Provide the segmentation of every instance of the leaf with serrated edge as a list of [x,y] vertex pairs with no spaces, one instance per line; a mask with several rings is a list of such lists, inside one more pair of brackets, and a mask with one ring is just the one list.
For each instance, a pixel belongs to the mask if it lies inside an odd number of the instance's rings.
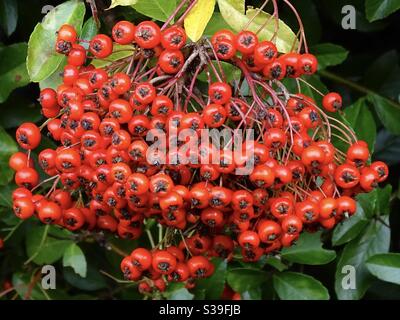
[[284,248],[281,252],[281,257],[289,261],[302,264],[315,265],[320,265],[328,263],[333,260],[336,256],[335,251],[331,250],[323,249],[321,239],[321,232],[311,234],[309,233],[303,233],[300,237],[296,244],[288,248]]

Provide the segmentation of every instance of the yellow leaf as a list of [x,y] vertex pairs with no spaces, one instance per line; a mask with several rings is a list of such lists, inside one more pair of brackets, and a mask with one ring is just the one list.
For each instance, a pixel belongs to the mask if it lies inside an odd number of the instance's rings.
[[111,9],[117,6],[128,6],[136,4],[137,0],[112,0],[111,3],[110,7],[107,9]]
[[198,0],[194,7],[191,10],[185,19],[184,24],[185,30],[189,38],[193,41],[198,41],[201,37],[214,11],[216,0]]

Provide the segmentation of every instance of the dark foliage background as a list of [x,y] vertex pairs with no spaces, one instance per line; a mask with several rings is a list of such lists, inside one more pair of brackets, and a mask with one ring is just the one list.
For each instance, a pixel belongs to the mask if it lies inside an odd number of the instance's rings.
[[[291,283],[291,272],[308,274],[318,280],[327,288],[332,299],[400,299],[400,274],[399,256],[391,256],[390,269],[379,269],[379,276],[366,267],[366,261],[375,253],[386,252],[385,243],[390,243],[390,252],[400,252],[400,225],[398,196],[400,151],[400,75],[399,56],[400,12],[393,13],[384,18],[371,22],[366,18],[366,11],[373,20],[373,3],[392,4],[392,12],[400,7],[400,1],[328,0],[292,0],[303,19],[311,52],[317,54],[324,64],[318,74],[309,78],[309,82],[324,92],[328,90],[339,92],[343,95],[346,107],[345,116],[361,139],[375,142],[373,158],[385,161],[390,165],[391,174],[386,187],[359,199],[363,213],[361,218],[338,228],[335,232],[323,235],[325,249],[321,248],[319,238],[312,237],[304,240],[312,258],[307,259],[295,252],[282,253],[282,261],[270,261],[256,266],[240,265],[239,272],[218,260],[219,272],[206,283],[202,283],[196,291],[191,293],[179,287],[169,287],[165,298],[194,298],[215,297],[226,281],[245,298],[270,299],[297,297],[291,291],[287,292],[278,284],[284,281]],[[40,109],[36,100],[39,92],[38,84],[29,82],[29,78],[15,79],[15,73],[10,76],[9,69],[25,67],[26,45],[35,26],[44,16],[41,9],[47,5],[57,5],[65,1],[35,0],[26,1],[14,0],[0,0],[0,237],[6,239],[4,247],[0,252],[0,299],[32,298],[37,299],[93,299],[116,298],[124,299],[139,298],[134,284],[119,283],[99,271],[104,271],[120,280],[119,264],[120,256],[111,247],[116,246],[127,251],[137,244],[109,237],[99,243],[82,235],[77,237],[53,227],[44,238],[44,227],[33,221],[21,223],[12,214],[10,195],[13,188],[12,173],[7,167],[8,157],[18,149],[12,141],[16,127],[24,121],[41,121]],[[96,1],[100,10],[103,31],[107,33],[115,20],[128,19],[136,22],[147,18],[130,7],[120,7],[107,11],[102,10],[111,4],[107,1]],[[340,267],[346,264],[355,264],[357,271],[357,289],[347,293],[337,288],[340,283]],[[57,290],[44,291],[38,283],[41,265],[50,263],[55,265],[57,270]],[[341,25],[342,16],[341,11],[344,5],[352,5],[356,8],[357,30],[344,30]],[[283,5],[279,16],[296,31],[297,25],[293,15]],[[313,260],[318,261],[331,254],[336,257],[323,264],[314,265]],[[311,287],[309,295],[319,298],[320,289]],[[70,264],[66,262],[69,249],[76,258]],[[259,7],[263,1],[246,1],[247,5]],[[92,15],[87,5],[86,19]],[[41,148],[52,144],[46,139]],[[11,284],[16,290],[5,291]],[[386,278],[381,273],[389,272]],[[384,226],[381,220],[391,227]]]

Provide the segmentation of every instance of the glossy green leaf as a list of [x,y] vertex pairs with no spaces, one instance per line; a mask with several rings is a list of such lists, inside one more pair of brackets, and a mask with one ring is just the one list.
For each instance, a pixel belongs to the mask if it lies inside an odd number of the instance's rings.
[[87,268],[87,276],[84,278],[77,274],[70,268],[63,268],[63,275],[66,281],[70,284],[76,288],[87,291],[94,291],[108,287],[105,279],[96,267],[89,261]]
[[15,30],[17,26],[18,16],[18,9],[17,0],[2,0],[0,3],[0,23],[2,28],[7,36],[10,36]]
[[113,8],[117,6],[130,6],[135,4],[139,1],[137,0],[111,0],[111,4],[109,8],[109,9]]
[[56,34],[57,30],[64,24],[67,23],[73,25],[76,29],[78,33],[80,33],[85,13],[85,7],[84,3],[78,0],[71,0],[61,4],[47,14],[42,23],[37,24],[29,39],[28,47],[27,68],[32,82],[39,82],[45,79],[54,73],[62,62],[65,56],[55,53]]
[[268,275],[265,271],[253,269],[243,268],[234,268],[236,269],[229,270],[227,276],[227,282],[232,289],[236,292],[242,293],[247,291],[251,291],[261,287],[267,280]]
[[194,296],[193,294],[188,291],[185,287],[183,283],[175,283],[171,282],[168,286],[167,290],[164,293],[165,298],[169,300],[193,300]]
[[396,11],[400,9],[400,2],[397,0],[366,0],[365,5],[367,18],[370,22],[382,19],[388,16]]
[[212,37],[213,34],[218,31],[222,29],[234,30],[225,22],[220,12],[214,12],[211,18],[204,31],[204,35],[208,37]]
[[322,246],[321,237],[321,232],[312,233],[302,233],[298,240],[296,244],[288,248],[284,248],[281,252],[281,257],[286,260],[296,263],[312,265],[319,265],[328,263],[334,259],[335,259],[336,255],[335,251],[331,250],[324,249]]
[[242,300],[262,300],[262,288],[259,287],[248,291],[242,292],[240,295]]
[[352,240],[359,235],[366,226],[369,220],[367,218],[361,205],[358,205],[356,213],[348,219],[344,220],[336,226],[333,232],[332,239],[332,243],[335,247],[346,243]]
[[378,254],[371,257],[367,260],[366,265],[370,273],[379,279],[388,282],[394,283],[400,285],[400,253],[388,253],[386,254]]
[[379,160],[383,161],[389,165],[393,165],[400,162],[400,136],[397,136],[390,133],[385,129],[382,129],[378,134],[375,148],[375,152],[373,156],[373,160]]
[[399,53],[395,50],[390,50],[381,55],[372,61],[366,70],[363,79],[363,83],[369,88],[373,90],[378,92],[384,96],[390,97],[394,100],[396,100],[398,91],[398,84],[400,80],[399,73],[400,69],[399,62]]
[[288,265],[287,265],[281,261],[281,259],[276,258],[278,257],[271,256],[266,259],[265,264],[271,266],[277,270],[281,272],[287,269],[288,269]]
[[354,103],[350,106],[344,109],[344,116],[356,133],[358,139],[366,141],[368,144],[371,152],[373,151],[375,143],[376,137],[376,124],[373,115],[369,109],[365,99],[361,98]]
[[151,18],[161,21],[166,21],[172,13],[176,7],[176,2],[172,0],[137,0],[136,4],[132,6],[135,10],[144,15]]
[[[84,40],[89,41],[97,34],[98,34],[98,28],[96,23],[93,17],[90,17],[83,25],[81,33],[80,38]],[[89,44],[90,43],[84,42],[80,45],[83,45],[88,50]]]
[[[379,253],[384,253],[388,252],[390,243],[390,229],[379,221],[371,220],[367,228],[356,238],[346,245],[339,259],[336,270],[335,279],[335,289],[338,299],[343,300],[357,300],[362,298],[370,285],[373,279],[366,266],[366,261],[372,256]],[[346,266],[354,267],[355,273],[355,289],[346,287],[348,273],[346,270]],[[389,222],[387,217],[382,217],[387,225]]]
[[245,0],[230,0],[229,2],[232,6],[233,7],[238,11],[243,14],[245,14]]
[[35,226],[27,232],[26,242],[26,246],[27,256],[31,258],[34,257],[32,261],[39,265],[44,264],[50,264],[55,262],[63,256],[65,251],[69,246],[74,243],[70,240],[61,240],[50,237],[47,235],[46,226]]
[[330,43],[324,43],[313,46],[310,51],[317,57],[318,61],[318,69],[324,69],[329,66],[333,66],[338,65],[345,61],[349,53],[346,49],[339,45],[334,44]]
[[329,300],[329,295],[328,290],[323,286],[321,282],[310,276],[304,274],[292,272],[284,272],[273,275],[273,284],[276,291],[278,295],[281,300]]
[[17,145],[13,138],[0,126],[0,169],[1,167],[0,174],[0,185],[6,185],[13,178],[14,172],[8,165],[8,161],[11,155],[18,151]]
[[373,94],[368,95],[368,99],[373,106],[379,118],[385,127],[390,132],[397,135],[400,135],[400,125],[399,127],[400,119],[400,107],[395,106],[393,102],[381,96]]
[[391,185],[388,185],[383,188],[378,188],[369,193],[358,194],[356,198],[358,202],[362,207],[367,218],[371,218],[376,215],[385,215],[389,213],[390,198],[392,189]]
[[[263,12],[258,12],[258,10],[250,8],[244,14],[235,7],[233,0],[218,0],[219,9],[226,22],[237,32],[245,28],[249,21],[253,19],[247,29],[254,32],[257,32],[271,16],[267,13]],[[293,32],[283,21],[279,20],[279,28],[277,32],[276,43],[277,47],[280,52],[290,52],[296,41],[296,36]],[[274,19],[270,19],[268,23],[261,30],[258,35],[260,40],[271,40],[275,32],[276,25]],[[257,17],[253,18],[257,13]]]
[[63,266],[66,267],[72,267],[75,272],[76,273],[82,277],[86,277],[87,271],[87,264],[85,256],[80,247],[78,246],[74,243],[71,244],[71,245],[67,247],[64,253],[63,258]]
[[68,61],[64,58],[61,63],[55,71],[50,75],[43,80],[39,82],[39,86],[41,90],[45,88],[51,88],[55,90],[57,89],[57,87],[63,83],[63,79],[62,75],[65,67]]
[[197,281],[196,290],[205,290],[206,299],[220,299],[221,296],[224,289],[227,272],[227,264],[226,260],[218,259],[213,259],[212,262],[215,268],[215,271],[211,277]]
[[389,215],[390,211],[390,201],[392,193],[392,185],[388,184],[383,188],[376,189],[377,195],[376,210],[376,214],[381,215],[379,216],[385,215]]
[[18,43],[8,46],[0,47],[0,61],[3,61],[0,65],[0,103],[4,102],[8,97],[11,92],[15,89],[19,87],[23,87],[29,83],[29,76],[27,72],[25,61],[27,52],[27,43]]
[[[62,75],[64,68],[67,63],[67,59],[64,57],[62,61],[56,70],[49,76],[45,79],[39,82],[40,89],[49,88],[56,89],[63,81]],[[80,35],[80,39],[84,40],[89,41],[98,33],[97,25],[93,17],[90,17],[84,24]],[[88,50],[89,42],[83,42],[80,44]],[[97,63],[97,60],[93,61]]]

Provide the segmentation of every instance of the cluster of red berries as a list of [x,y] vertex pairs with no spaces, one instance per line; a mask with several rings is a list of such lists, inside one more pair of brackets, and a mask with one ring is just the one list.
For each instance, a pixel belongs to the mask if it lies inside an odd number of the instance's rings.
[[261,73],[267,80],[281,80],[286,77],[297,78],[303,75],[311,75],[317,71],[318,63],[316,57],[310,53],[301,54],[294,52],[284,54],[279,56],[278,50],[275,44],[270,41],[259,41],[256,34],[247,30],[242,31],[236,35],[232,32],[228,30],[220,30],[213,35],[211,42],[218,58],[222,60],[231,60],[236,58],[238,52],[239,57],[249,71],[256,73]]
[[[388,177],[388,167],[382,162],[369,163],[370,156],[367,144],[357,140],[353,132],[340,123],[330,123],[332,118],[316,105],[314,100],[302,94],[292,94],[283,89],[279,79],[315,73],[318,60],[311,54],[287,53],[280,56],[273,42],[258,40],[257,35],[249,31],[243,31],[236,35],[226,30],[218,31],[209,42],[188,43],[184,29],[176,25],[162,29],[155,23],[147,20],[136,26],[125,20],[114,25],[111,38],[103,34],[96,35],[90,42],[88,51],[82,46],[74,27],[63,25],[57,35],[56,51],[68,56],[62,83],[56,90],[48,88],[41,91],[40,100],[43,115],[48,119],[40,128],[32,123],[23,123],[16,132],[16,140],[27,153],[19,152],[10,157],[10,166],[16,171],[15,180],[18,187],[13,193],[14,213],[23,220],[35,215],[44,224],[53,223],[71,230],[105,230],[127,239],[137,239],[144,233],[153,242],[150,229],[143,233],[144,225],[153,219],[166,231],[164,237],[150,249],[138,248],[122,260],[121,269],[127,280],[140,281],[139,290],[147,294],[155,288],[162,292],[170,281],[185,282],[188,288],[195,286],[195,280],[210,276],[215,268],[209,258],[240,259],[250,262],[294,244],[303,230],[311,232],[321,228],[330,229],[356,211],[355,194],[369,192]],[[239,152],[207,142],[191,142],[194,136],[201,137],[202,128],[219,130],[254,129],[254,139],[243,141]],[[239,89],[225,82],[212,62],[228,61],[239,67],[250,88],[251,98],[242,97]],[[145,137],[153,130],[164,133],[168,142],[173,134],[189,130],[193,134],[173,150],[168,145],[166,156],[150,151],[151,144]],[[41,182],[30,152],[40,145],[41,130],[45,129],[59,145],[56,149],[43,149],[38,156],[38,166],[50,177]],[[113,42],[128,46],[133,54],[102,68],[95,68],[90,62],[95,59],[105,59],[113,53]],[[322,98],[325,111],[333,112],[342,109],[342,98],[336,93],[330,93]],[[350,145],[347,153],[340,151],[330,142],[334,133]],[[208,75],[208,92],[202,93],[197,85],[198,75],[205,70]],[[235,176],[235,170],[249,162],[254,166],[248,175]],[[215,154],[220,155],[217,164],[211,161]],[[212,83],[210,72],[219,80]],[[169,161],[173,156],[179,160],[176,164]]]

